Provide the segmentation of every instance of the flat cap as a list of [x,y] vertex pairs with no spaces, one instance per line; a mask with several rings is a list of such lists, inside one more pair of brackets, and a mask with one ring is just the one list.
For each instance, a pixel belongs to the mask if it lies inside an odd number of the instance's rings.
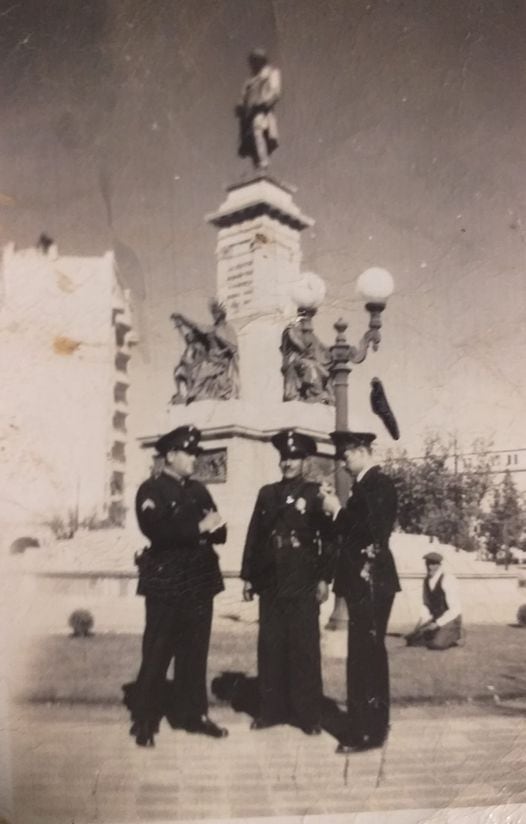
[[310,436],[299,433],[292,429],[282,429],[271,438],[272,444],[280,453],[282,459],[290,458],[301,459],[316,454],[317,448],[315,440]]
[[440,553],[432,551],[424,555],[423,558],[426,562],[441,564],[443,560],[443,556]]
[[195,455],[200,454],[202,450],[199,446],[199,442],[201,438],[201,433],[199,429],[192,425],[184,425],[177,428],[159,438],[155,444],[155,448],[160,455],[165,455],[170,451],[182,451]]

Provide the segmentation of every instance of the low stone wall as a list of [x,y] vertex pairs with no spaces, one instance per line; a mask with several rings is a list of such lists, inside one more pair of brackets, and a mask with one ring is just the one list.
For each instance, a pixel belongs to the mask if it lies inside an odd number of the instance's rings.
[[[133,573],[121,572],[112,573],[92,571],[88,572],[42,572],[35,574],[24,574],[13,580],[12,595],[12,614],[19,627],[31,635],[50,632],[68,632],[67,620],[73,610],[79,608],[89,609],[95,618],[95,632],[142,632],[144,616],[144,600],[136,595],[136,578]],[[463,607],[463,616],[466,623],[489,624],[514,624],[519,605],[526,602],[526,588],[518,572],[495,572],[483,575],[457,575]],[[251,603],[244,603],[241,596],[241,583],[235,574],[225,576],[225,591],[216,598],[215,621],[227,621],[233,632],[247,622],[257,621],[257,600]],[[420,608],[423,576],[415,574],[401,575],[402,592],[396,598],[389,627],[394,631],[407,629],[416,621]],[[322,608],[321,622],[325,626],[332,609],[333,597]]]

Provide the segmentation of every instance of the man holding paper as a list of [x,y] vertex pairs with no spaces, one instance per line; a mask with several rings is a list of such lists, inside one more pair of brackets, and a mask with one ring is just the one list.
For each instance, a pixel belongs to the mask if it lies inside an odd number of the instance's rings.
[[[159,475],[145,481],[139,488],[136,499],[136,509],[139,526],[152,545],[136,559],[139,570],[138,594],[145,596],[146,622],[142,648],[142,662],[136,683],[125,688],[125,702],[131,711],[133,723],[131,731],[139,746],[151,746],[161,718],[165,714],[173,727],[218,738],[226,736],[227,732],[208,718],[206,675],[214,596],[224,589],[217,556],[212,545],[226,542],[226,526],[205,486],[192,478],[201,434],[195,426],[181,426],[159,439],[154,447],[164,460],[164,465]],[[173,686],[167,691],[166,675],[171,659],[175,658]]]

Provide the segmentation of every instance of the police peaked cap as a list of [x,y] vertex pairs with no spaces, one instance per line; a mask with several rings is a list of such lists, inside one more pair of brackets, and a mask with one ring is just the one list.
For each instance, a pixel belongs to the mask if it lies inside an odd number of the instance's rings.
[[159,454],[164,456],[170,451],[182,451],[195,455],[200,454],[202,450],[199,446],[199,442],[201,438],[201,433],[199,429],[191,424],[187,426],[181,426],[162,436],[155,444],[155,448]]
[[426,562],[441,564],[443,560],[443,556],[440,553],[432,551],[424,555],[423,558]]
[[310,455],[316,454],[317,448],[315,440],[312,437],[299,433],[292,429],[284,429],[275,434],[271,439],[272,444],[280,453],[282,459],[290,458],[297,459],[302,459]]
[[376,434],[365,432],[336,431],[330,434],[330,436],[336,448],[336,453],[338,457],[343,455],[346,449],[352,449],[364,446],[370,446],[376,438]]

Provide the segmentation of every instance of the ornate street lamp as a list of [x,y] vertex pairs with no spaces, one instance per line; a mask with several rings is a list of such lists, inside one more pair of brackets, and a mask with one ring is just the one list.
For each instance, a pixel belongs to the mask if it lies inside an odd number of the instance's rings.
[[[394,282],[390,273],[385,269],[374,267],[363,272],[357,280],[356,291],[365,302],[365,308],[369,313],[369,327],[356,347],[348,343],[345,334],[348,325],[342,318],[335,323],[336,337],[335,343],[331,348],[331,369],[335,398],[335,429],[339,431],[348,430],[348,377],[353,365],[361,364],[365,359],[370,346],[376,352],[381,340],[382,313],[394,288]],[[344,599],[336,596],[334,609],[327,626],[331,629],[346,628],[348,621],[347,607]],[[342,504],[346,502],[349,492],[349,478],[337,461],[343,456],[336,454],[335,481],[336,492]]]

